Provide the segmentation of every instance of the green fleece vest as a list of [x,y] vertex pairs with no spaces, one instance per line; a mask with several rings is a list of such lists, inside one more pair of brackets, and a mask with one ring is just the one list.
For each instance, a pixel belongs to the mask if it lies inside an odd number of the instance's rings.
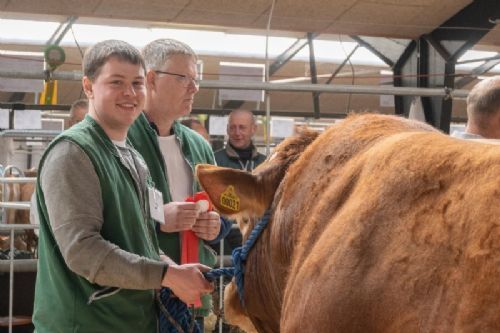
[[[42,190],[38,180],[37,189],[37,201],[40,218],[39,260],[35,296],[34,314],[33,319],[37,333],[78,332],[92,333],[113,332],[157,332],[157,318],[153,290],[133,290],[123,289],[112,295],[96,300],[88,304],[89,298],[104,287],[92,283],[68,269],[56,242],[50,224]],[[146,188],[141,189],[145,192],[145,206],[141,205],[134,181],[126,166],[121,163],[116,148],[99,125],[88,115],[84,120],[59,136],[49,145],[40,163],[40,171],[44,166],[45,158],[54,146],[62,140],[68,140],[80,146],[91,160],[99,179],[102,194],[103,208],[103,223],[101,231],[102,237],[126,251],[152,259],[159,260],[158,244],[154,230],[154,222],[143,207],[148,207]]]
[[[143,113],[141,114],[130,128],[128,132],[128,138],[134,147],[143,157],[149,169],[156,188],[162,192],[164,204],[172,201],[170,190],[166,173],[166,168],[162,154],[159,145],[156,133]],[[199,135],[185,126],[176,121],[173,125],[174,134],[181,145],[181,149],[185,158],[192,170],[194,178],[194,169],[197,164],[215,164],[212,150],[206,141]],[[173,260],[178,263],[180,262],[180,238],[179,233],[170,233],[158,232],[157,236],[161,250]],[[214,252],[200,239],[199,246],[199,257],[200,263],[213,267],[215,265],[216,259]],[[209,300],[211,296],[207,295],[202,297],[203,307],[197,311],[197,315],[204,316],[208,314],[211,307]],[[201,190],[201,186],[194,180],[193,185],[192,194]]]

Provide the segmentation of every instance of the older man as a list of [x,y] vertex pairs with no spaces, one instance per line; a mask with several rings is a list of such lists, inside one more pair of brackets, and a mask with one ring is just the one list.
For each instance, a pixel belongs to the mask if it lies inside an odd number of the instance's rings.
[[[163,195],[164,209],[164,223],[157,225],[158,240],[162,250],[178,264],[181,260],[181,247],[185,248],[181,242],[180,232],[192,230],[199,239],[198,245],[198,262],[211,266],[215,265],[216,259],[212,251],[205,246],[204,241],[217,242],[230,230],[230,223],[222,220],[216,212],[198,213],[196,204],[189,202],[185,202],[185,198],[202,189],[194,178],[195,165],[202,163],[214,164],[213,153],[207,141],[199,134],[179,123],[178,119],[191,113],[194,97],[199,89],[196,54],[187,44],[171,39],[158,39],[145,46],[142,52],[146,65],[146,100],[144,110],[129,130],[128,137],[134,146],[144,158],[150,170],[154,183]],[[208,315],[211,307],[210,296],[202,297],[202,305],[196,312],[199,324],[203,323],[201,317]]]
[[475,85],[468,95],[467,102],[467,109],[468,121],[466,127],[465,132],[453,132],[451,136],[466,139],[500,139],[500,76],[495,76],[484,80]]
[[252,171],[254,168],[265,160],[266,156],[258,152],[252,141],[256,131],[256,124],[255,119],[251,111],[239,109],[231,112],[229,116],[227,128],[228,140],[226,147],[215,152],[215,158],[218,166],[226,167],[248,171]]

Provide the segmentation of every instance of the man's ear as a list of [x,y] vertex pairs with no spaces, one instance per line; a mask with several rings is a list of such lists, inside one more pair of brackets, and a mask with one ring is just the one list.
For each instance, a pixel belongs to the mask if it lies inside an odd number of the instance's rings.
[[196,165],[196,171],[197,177],[201,185],[208,195],[215,208],[221,213],[225,215],[232,215],[240,213],[246,213],[252,215],[262,215],[268,205],[261,193],[263,189],[259,181],[259,178],[249,173],[237,169],[225,168],[204,164]]
[[156,88],[155,87],[155,83],[156,73],[152,70],[148,70],[146,74],[146,87],[150,89]]
[[85,93],[88,99],[93,99],[94,96],[93,95],[92,81],[86,76],[85,75],[82,79],[82,86]]
[[252,128],[251,126],[252,130],[252,137],[254,136],[257,130],[257,126],[256,124],[252,124]]

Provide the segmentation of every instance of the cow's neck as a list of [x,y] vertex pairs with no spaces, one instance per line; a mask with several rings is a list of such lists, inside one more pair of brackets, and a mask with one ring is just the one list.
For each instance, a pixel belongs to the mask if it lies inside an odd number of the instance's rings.
[[[280,321],[284,292],[290,260],[293,238],[290,226],[283,225],[282,219],[277,223],[271,218],[269,224],[262,234],[249,255],[246,267],[245,278],[245,293],[250,293],[250,295],[245,297],[246,301],[246,309],[259,332],[280,332]],[[279,202],[281,195],[281,185],[277,191],[275,198],[275,202]],[[274,213],[275,209],[280,209],[272,205],[270,210]],[[283,229],[288,230],[283,233]]]

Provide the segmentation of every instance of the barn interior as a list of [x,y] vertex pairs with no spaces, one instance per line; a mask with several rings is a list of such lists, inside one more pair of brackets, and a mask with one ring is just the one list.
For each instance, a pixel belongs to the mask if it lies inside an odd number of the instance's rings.
[[369,112],[400,115],[424,121],[446,133],[462,128],[467,120],[466,98],[469,91],[477,82],[500,73],[500,5],[495,0],[324,0],[311,2],[286,0],[224,1],[179,0],[171,1],[91,0],[85,1],[63,0],[0,0],[0,170],[2,174],[2,221],[0,231],[5,260],[0,260],[0,287],[3,291],[0,303],[0,332],[32,332],[31,316],[37,256],[14,258],[11,242],[14,234],[35,226],[13,227],[8,224],[22,224],[21,220],[7,220],[14,210],[29,212],[30,203],[25,200],[8,202],[7,187],[14,182],[7,175],[16,175],[20,184],[33,184],[34,177],[26,177],[24,170],[36,167],[48,143],[67,126],[68,111],[71,103],[84,96],[81,86],[81,62],[85,49],[97,42],[108,39],[122,39],[139,48],[158,38],[176,38],[189,44],[199,56],[198,69],[201,82],[190,117],[199,119],[208,130],[214,147],[221,147],[225,141],[225,123],[228,112],[240,108],[251,110],[258,116],[257,144],[263,153],[294,132],[296,125],[306,125],[321,130],[350,113]]

